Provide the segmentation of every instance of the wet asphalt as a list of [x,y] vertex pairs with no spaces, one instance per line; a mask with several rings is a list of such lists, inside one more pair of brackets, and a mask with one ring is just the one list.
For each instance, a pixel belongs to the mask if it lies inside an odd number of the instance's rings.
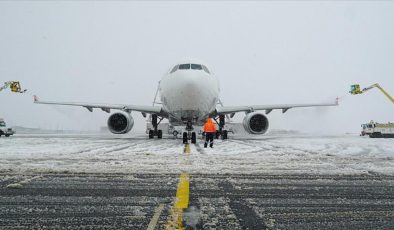
[[[189,208],[183,210],[182,227],[186,229],[394,229],[394,177],[377,174],[348,175],[233,175],[190,174]],[[22,174],[2,171],[0,175],[0,229],[165,229],[168,225],[168,221],[175,199],[179,178],[178,174],[80,174],[74,173]]]

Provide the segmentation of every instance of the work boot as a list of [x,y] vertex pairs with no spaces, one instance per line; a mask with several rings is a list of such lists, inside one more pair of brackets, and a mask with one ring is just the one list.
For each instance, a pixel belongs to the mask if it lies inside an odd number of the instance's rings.
[[207,143],[204,143],[204,148],[207,148]]
[[210,143],[210,148],[213,148],[213,143]]

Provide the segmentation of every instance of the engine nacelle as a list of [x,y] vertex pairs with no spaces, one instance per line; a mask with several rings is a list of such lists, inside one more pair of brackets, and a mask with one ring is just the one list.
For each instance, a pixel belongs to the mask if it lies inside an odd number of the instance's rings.
[[123,112],[119,112],[112,114],[108,119],[107,123],[108,129],[109,129],[111,133],[118,134],[124,134],[129,132],[132,128],[134,124],[134,121],[132,117],[129,113]]
[[250,134],[264,134],[268,130],[269,124],[268,119],[263,114],[255,112],[251,112],[253,113],[248,113],[244,118],[243,123],[244,129]]

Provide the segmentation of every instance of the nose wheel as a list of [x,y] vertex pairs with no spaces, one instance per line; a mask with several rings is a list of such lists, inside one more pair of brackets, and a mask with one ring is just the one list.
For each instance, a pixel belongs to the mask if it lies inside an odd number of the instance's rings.
[[187,132],[183,132],[183,142],[184,144],[188,143],[188,140],[190,140],[192,144],[195,144],[197,139],[197,137],[196,132],[192,131],[193,129],[192,122],[188,121],[190,122],[187,122],[186,127]]
[[187,132],[184,132],[183,135],[183,144],[189,143],[188,142],[188,137]]
[[189,139],[192,144],[196,144],[197,138],[196,132],[192,132],[188,131],[190,132],[183,132],[183,144],[189,143],[188,142]]

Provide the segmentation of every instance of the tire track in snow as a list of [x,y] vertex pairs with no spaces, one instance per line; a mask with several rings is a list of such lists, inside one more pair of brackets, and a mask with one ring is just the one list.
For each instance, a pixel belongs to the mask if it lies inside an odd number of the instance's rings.
[[[105,149],[109,148],[116,147],[116,148],[110,150],[105,152],[105,153],[109,153],[119,151],[132,147],[136,147],[142,144],[147,144],[145,143],[150,142],[153,140],[144,141],[146,140],[138,140],[138,142],[131,143],[129,142],[117,142],[110,144],[108,144],[97,147],[90,148],[74,152],[68,154],[79,154],[91,152],[96,151],[101,149]],[[119,147],[119,145],[124,145],[121,147]],[[124,146],[125,145],[127,146]]]
[[281,146],[275,145],[272,143],[270,143],[264,142],[264,145],[272,148],[268,148],[263,146],[256,145],[261,143],[257,143],[256,144],[257,140],[251,140],[250,143],[245,143],[245,141],[236,140],[235,142],[241,144],[247,145],[247,146],[259,148],[265,150],[277,152],[286,153],[290,153],[294,154],[295,150],[296,151],[308,154],[309,155],[322,155],[319,152],[295,147],[290,145],[285,145]]
[[195,145],[196,150],[201,154],[206,154],[204,150],[200,145],[197,141],[197,143]]
[[265,141],[264,144],[269,146],[273,148],[269,148],[262,146],[260,146],[255,144],[247,143],[246,141],[240,140],[236,140],[230,139],[230,141],[238,144],[246,145],[246,146],[258,148],[262,150],[269,151],[279,152],[283,152],[283,150],[278,150],[282,148],[281,147],[267,144],[266,143]]
[[146,140],[148,141],[144,141],[141,143],[142,142],[138,143],[129,144],[126,146],[124,146],[116,148],[113,149],[105,152],[105,154],[110,153],[111,153],[127,149],[133,147],[137,147],[141,145],[142,144],[144,144],[145,146],[145,144],[153,142],[153,140]]

